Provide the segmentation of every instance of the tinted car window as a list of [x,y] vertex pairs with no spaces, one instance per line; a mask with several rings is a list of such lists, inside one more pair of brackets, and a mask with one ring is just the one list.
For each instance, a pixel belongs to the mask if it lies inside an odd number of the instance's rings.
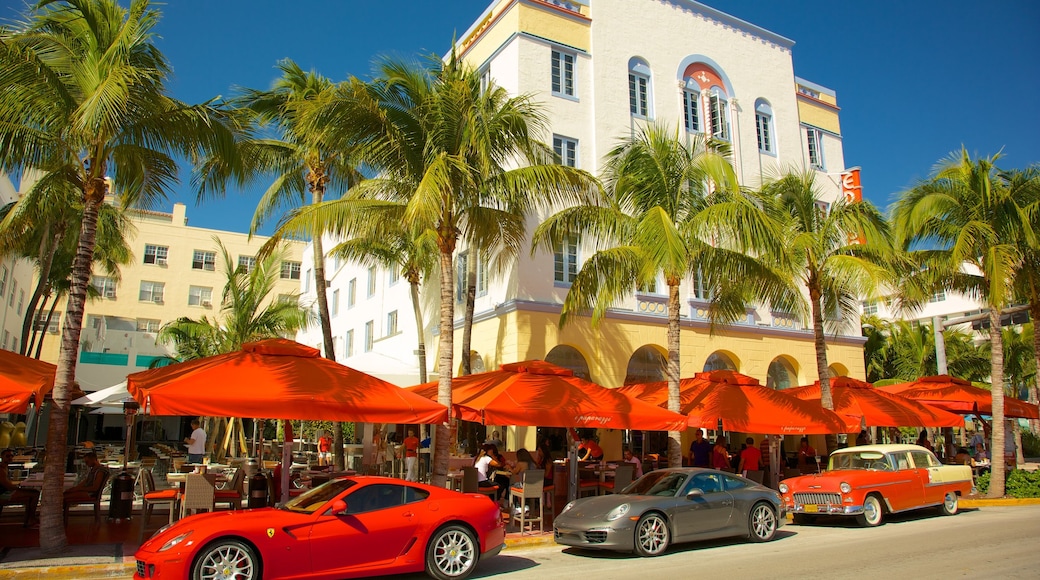
[[663,471],[654,471],[642,477],[625,490],[625,494],[640,495],[673,496],[682,488],[687,476],[682,473]]
[[346,514],[359,514],[398,506],[405,503],[405,491],[413,488],[392,484],[372,484],[356,490],[345,498],[348,508]]
[[930,453],[926,451],[912,451],[911,454],[916,468],[920,468],[925,469],[931,467],[937,467],[940,465],[937,459]]
[[429,492],[425,490],[411,487],[405,487],[404,498],[404,503],[412,503],[424,500],[429,497]]
[[904,452],[898,452],[896,453],[892,453],[891,456],[896,466],[897,470],[904,470],[912,468],[909,459],[908,454]]
[[300,511],[310,513],[322,508],[328,502],[333,499],[344,491],[356,485],[356,481],[349,479],[336,479],[328,482],[298,497],[291,500],[285,504],[284,509],[292,511]]
[[704,472],[693,475],[684,490],[684,495],[689,493],[694,489],[699,489],[705,494],[715,493],[723,491],[722,476],[717,473]]
[[735,477],[729,476],[724,476],[725,490],[727,491],[731,491],[744,488],[749,485],[747,481],[743,479]]

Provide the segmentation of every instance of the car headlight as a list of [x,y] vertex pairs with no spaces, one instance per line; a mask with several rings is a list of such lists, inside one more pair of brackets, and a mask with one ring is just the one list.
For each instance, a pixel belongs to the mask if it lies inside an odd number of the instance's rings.
[[789,487],[784,483],[780,483],[779,486],[779,491],[783,494],[784,494],[788,493],[789,489]]
[[190,536],[193,532],[193,530],[189,530],[167,541],[163,546],[159,548],[158,552],[163,552],[173,548],[182,542]]
[[569,501],[564,507],[561,512],[561,514],[566,512],[570,510],[575,504],[577,502],[573,501]]
[[624,516],[629,512],[630,508],[630,504],[624,503],[614,508],[608,513],[606,517],[608,521],[613,521],[618,519]]
[[850,493],[852,489],[851,485],[846,482],[842,482],[839,487],[841,492],[846,494]]

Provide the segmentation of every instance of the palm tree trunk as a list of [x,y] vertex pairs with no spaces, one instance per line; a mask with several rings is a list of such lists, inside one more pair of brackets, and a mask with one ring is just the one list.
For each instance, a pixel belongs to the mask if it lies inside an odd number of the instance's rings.
[[[669,279],[668,326],[667,334],[668,354],[667,374],[668,382],[668,410],[675,412],[680,412],[680,367],[679,362],[680,340],[680,308],[679,281]],[[679,431],[668,431],[668,459],[670,467],[682,467],[681,433]]]
[[[829,379],[829,366],[826,351],[826,345],[824,327],[824,317],[822,301],[822,292],[814,276],[810,281],[809,286],[814,342],[816,361],[821,391],[821,405],[828,410],[833,410],[834,406]],[[828,433],[825,438],[828,453],[837,448],[837,435]]]
[[991,476],[989,490],[987,496],[991,498],[1001,498],[1005,492],[1005,475],[1004,450],[1005,438],[1004,411],[1003,368],[1004,364],[1000,317],[1000,309],[991,305],[989,310],[990,328],[991,354],[992,438],[990,450],[991,454]]
[[462,354],[462,367],[461,376],[467,376],[472,374],[472,352],[471,348],[473,320],[475,305],[476,279],[476,269],[473,263],[475,260],[475,252],[470,259],[466,259],[466,278],[467,282],[466,287],[464,323],[461,352]]
[[418,339],[417,353],[419,369],[419,382],[422,384],[427,382],[427,371],[424,323],[421,311],[421,307],[419,293],[419,283],[417,278],[409,277],[411,296],[416,324]]
[[[54,555],[63,551],[68,544],[63,523],[63,483],[67,446],[67,435],[70,404],[69,395],[74,386],[79,342],[95,244],[99,211],[107,188],[103,178],[95,178],[88,181],[84,188],[85,199],[78,245],[72,268],[72,282],[67,305],[66,318],[64,323],[47,430],[46,456],[40,513],[40,547],[43,554]],[[95,164],[98,175],[104,175],[104,163]]]
[[452,399],[452,384],[454,313],[454,291],[453,281],[454,277],[452,257],[453,251],[453,239],[442,239],[440,250],[440,293],[441,301],[438,367],[439,376],[438,383],[438,402],[449,409],[449,422],[437,425],[436,430],[434,454],[432,461],[431,485],[440,487],[444,486],[448,469],[449,446]]
[[[38,335],[38,339],[34,356],[35,359],[40,359],[44,341],[46,337],[46,333],[57,307],[58,301],[58,297],[54,295],[54,300],[51,302],[43,330]],[[44,302],[50,298],[49,293]]]
[[[1035,404],[1040,402],[1040,289],[1033,287],[1031,293],[1032,295],[1030,303],[1030,314],[1033,325],[1033,346],[1036,365],[1033,369],[1038,369],[1035,373],[1033,387],[1029,389],[1030,395],[1030,402]],[[1030,429],[1035,435],[1040,435],[1040,420],[1030,419]]]
[[[49,286],[49,278],[55,252],[64,234],[64,228],[60,228],[53,236],[45,234],[41,243],[39,263],[38,281],[25,313],[21,334],[21,354],[26,355],[31,352],[31,348],[28,344],[29,334],[33,328],[40,299]],[[45,223],[44,227],[49,233],[50,225]],[[51,241],[48,247],[47,241]]]
[[[323,248],[321,231],[316,231],[312,243],[315,277],[316,293],[325,354],[325,358],[332,361],[336,361],[327,294],[327,283],[325,273],[325,258]],[[333,461],[336,471],[344,471],[344,456],[343,452],[344,444],[341,422],[334,422],[332,427],[333,433]],[[324,187],[320,179],[317,183],[311,182],[312,204],[321,203],[323,199]]]

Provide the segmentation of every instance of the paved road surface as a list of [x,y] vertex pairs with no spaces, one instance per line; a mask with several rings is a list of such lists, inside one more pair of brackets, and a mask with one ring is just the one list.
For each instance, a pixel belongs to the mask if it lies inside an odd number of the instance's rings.
[[[860,529],[850,521],[809,526],[785,525],[774,542],[766,544],[747,544],[738,540],[704,542],[673,547],[663,556],[648,560],[627,554],[578,550],[556,546],[504,551],[502,555],[482,563],[471,578],[559,580],[589,578],[599,580],[645,578],[733,577],[783,579],[805,578],[895,580],[903,578],[1039,578],[1040,569],[1040,506],[996,507],[964,511],[953,517],[935,516],[933,510],[893,516],[879,528]],[[425,578],[422,574],[393,577],[398,580]]]

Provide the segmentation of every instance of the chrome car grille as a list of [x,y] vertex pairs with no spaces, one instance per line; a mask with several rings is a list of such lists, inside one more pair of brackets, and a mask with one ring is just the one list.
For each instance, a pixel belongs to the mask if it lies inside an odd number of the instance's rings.
[[602,530],[594,530],[592,531],[588,531],[584,533],[585,539],[588,543],[594,544],[598,544],[603,543],[607,540],[607,532]]
[[841,499],[840,494],[834,493],[794,493],[794,503],[803,505],[808,504],[814,504],[818,505],[823,504],[841,504]]

